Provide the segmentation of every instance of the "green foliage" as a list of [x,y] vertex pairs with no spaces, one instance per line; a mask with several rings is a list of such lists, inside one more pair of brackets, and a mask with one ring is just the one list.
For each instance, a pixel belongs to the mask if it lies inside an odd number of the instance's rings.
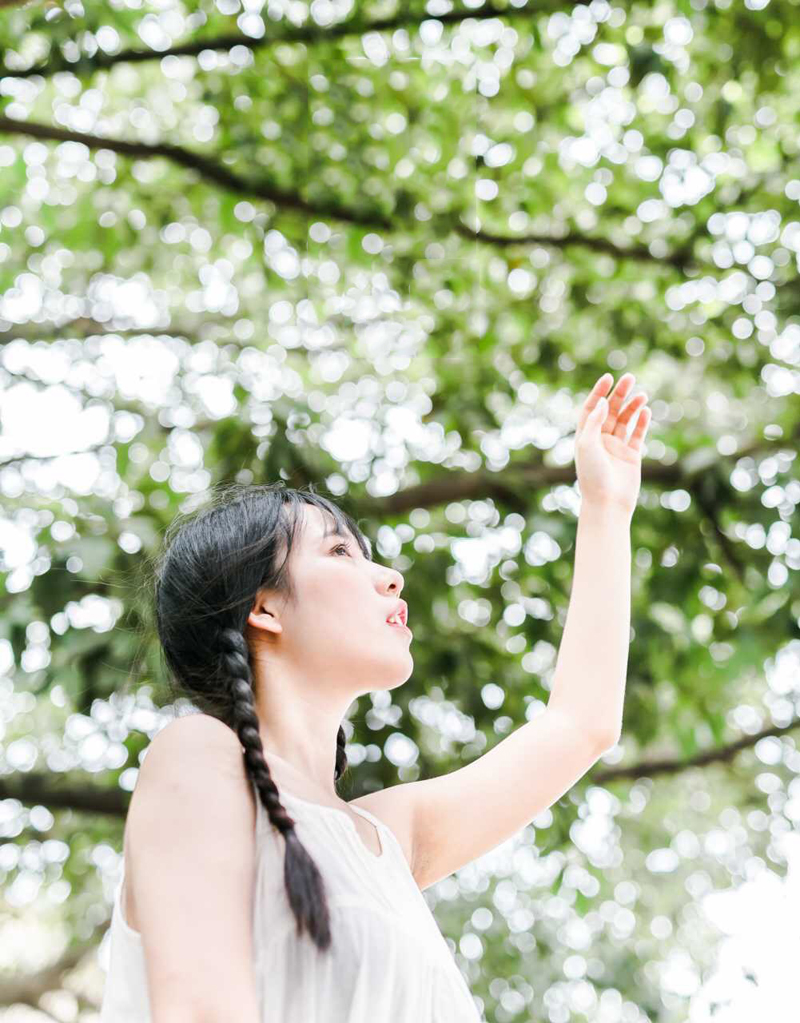
[[[493,746],[547,700],[573,579],[577,497],[569,450],[574,409],[602,372],[634,372],[653,409],[640,505],[632,521],[632,630],[622,746],[494,856],[441,882],[426,893],[489,1022],[517,1019],[515,991],[529,1019],[596,1019],[624,1000],[629,1021],[682,1022],[690,1000],[658,979],[673,950],[687,951],[698,981],[712,963],[715,933],[696,908],[702,887],[737,885],[760,867],[786,868],[776,838],[796,825],[798,755],[792,734],[731,744],[794,719],[798,688],[781,688],[776,660],[796,654],[800,616],[797,469],[800,347],[799,4],[672,0],[656,5],[556,4],[441,5],[356,5],[344,25],[297,24],[203,0],[149,10],[132,4],[30,5],[1,11],[0,335],[3,391],[60,386],[109,429],[79,446],[98,471],[88,485],[29,439],[4,406],[4,518],[30,538],[29,558],[4,557],[0,638],[13,665],[0,679],[4,724],[3,797],[20,799],[4,883],[35,867],[43,840],[57,836],[70,850],[64,863],[41,862],[42,892],[66,880],[72,897],[54,899],[65,932],[97,946],[104,901],[97,849],[121,848],[124,809],[142,753],[170,696],[149,616],[146,567],[171,520],[217,481],[313,483],[358,517],[381,559],[402,571],[415,626],[413,679],[391,694],[391,710],[365,697],[352,707],[353,741],[378,752],[351,771],[349,796],[453,770]],[[55,803],[49,829],[22,792],[19,739],[34,736],[40,807]],[[383,753],[387,739],[399,730],[420,750],[415,763],[399,768]],[[486,570],[470,576],[456,541],[487,540]],[[364,427],[368,442],[348,453],[334,435],[342,419]],[[459,715],[473,738],[453,739],[424,709]],[[725,854],[707,850],[703,837],[722,828],[731,838]],[[648,852],[673,849],[677,864],[660,875]],[[29,908],[0,902],[0,931]],[[526,544],[543,535],[558,552],[546,561]],[[47,418],[54,457],[67,428]],[[562,921],[591,928],[588,951]],[[484,697],[489,682],[505,690],[499,709]],[[87,733],[112,751],[96,762]],[[120,797],[110,816],[92,801]],[[526,881],[526,856],[542,873]]]

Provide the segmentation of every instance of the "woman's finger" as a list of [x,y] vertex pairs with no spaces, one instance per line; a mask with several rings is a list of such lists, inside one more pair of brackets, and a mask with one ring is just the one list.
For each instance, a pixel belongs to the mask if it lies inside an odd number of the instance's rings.
[[576,433],[579,434],[585,426],[588,418],[595,409],[600,398],[606,396],[608,390],[613,382],[613,377],[610,373],[606,373],[598,379],[585,401],[578,424]]
[[640,393],[631,398],[631,399],[622,411],[618,415],[616,424],[611,432],[613,436],[617,437],[624,442],[626,439],[626,435],[629,423],[634,414],[646,403],[647,397],[645,393]]
[[629,372],[624,374],[618,381],[613,391],[609,397],[609,413],[603,427],[605,433],[613,433],[616,427],[617,421],[621,407],[634,383],[635,378],[633,374]]
[[638,453],[640,452],[646,431],[652,418],[652,411],[648,406],[641,410],[637,421],[628,443],[632,450]]

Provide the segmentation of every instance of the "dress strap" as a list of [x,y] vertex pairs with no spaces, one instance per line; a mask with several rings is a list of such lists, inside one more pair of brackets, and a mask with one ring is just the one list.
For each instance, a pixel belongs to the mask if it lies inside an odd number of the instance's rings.
[[[369,811],[357,806],[351,802],[349,805],[352,810],[368,820],[380,830],[383,836],[388,836],[390,842],[402,856],[403,862],[407,864],[404,850],[393,830],[380,819]],[[384,853],[387,851],[384,845]]]

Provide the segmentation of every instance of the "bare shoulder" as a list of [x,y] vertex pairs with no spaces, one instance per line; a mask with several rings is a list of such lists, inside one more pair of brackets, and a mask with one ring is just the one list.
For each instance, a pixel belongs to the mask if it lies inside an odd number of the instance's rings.
[[258,1018],[253,953],[252,911],[256,880],[256,805],[237,735],[221,722],[205,715],[194,715],[172,721],[157,734],[145,753],[126,822],[131,857],[124,874],[135,909],[129,922],[141,935],[153,1019],[227,1019],[233,1003],[241,1020]]
[[157,794],[160,800],[178,787],[182,790],[193,787],[207,792],[210,785],[216,793],[223,788],[231,792],[239,790],[243,799],[253,800],[248,782],[242,748],[237,734],[224,723],[206,714],[195,713],[172,720],[158,732],[145,751],[131,803],[131,812],[135,802],[145,795]]
[[413,802],[404,783],[400,783],[381,790],[367,794],[351,801],[351,804],[367,811],[380,819],[393,833],[399,842],[412,873],[414,868],[412,835],[413,815]]
[[212,761],[218,770],[222,770],[225,776],[242,782],[247,780],[241,745],[235,731],[222,721],[207,714],[194,713],[181,717],[177,717],[164,726],[154,738],[145,752],[140,775],[148,769],[144,765],[149,761],[150,767],[165,766],[178,757],[183,766],[203,768]]
[[197,841],[202,830],[226,827],[243,845],[249,844],[255,829],[256,809],[254,795],[247,775],[242,748],[236,733],[222,722],[208,715],[196,713],[172,720],[158,732],[146,749],[128,810],[124,832],[125,880],[122,893],[124,914],[128,923],[137,931],[142,900],[141,879],[150,877],[148,862],[153,850],[159,849],[169,835],[175,843]]
[[237,754],[241,757],[241,744],[237,734],[223,722],[209,715],[202,713],[194,713],[173,719],[159,731],[150,744],[145,759],[152,749],[177,746],[189,750],[196,748],[230,759]]

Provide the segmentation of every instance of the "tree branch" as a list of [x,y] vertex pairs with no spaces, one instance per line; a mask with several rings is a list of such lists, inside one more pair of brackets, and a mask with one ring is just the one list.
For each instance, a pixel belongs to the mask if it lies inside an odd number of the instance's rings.
[[474,230],[461,223],[455,226],[456,232],[466,238],[502,247],[510,247],[514,245],[538,245],[563,248],[579,245],[594,251],[610,255],[617,259],[653,262],[685,271],[694,258],[691,246],[687,244],[664,256],[654,255],[647,246],[621,246],[606,238],[588,235],[581,235],[571,231],[561,235],[551,235],[533,234],[513,236],[501,235],[482,229]]
[[644,776],[649,778],[666,775],[673,775],[695,767],[703,767],[712,763],[729,763],[740,751],[754,747],[762,738],[785,735],[800,727],[800,718],[796,718],[785,726],[769,726],[754,734],[744,736],[726,745],[705,750],[689,758],[667,758],[642,761],[631,765],[607,768],[603,770],[593,772],[588,776],[593,783],[604,784],[622,780],[634,780]]
[[130,800],[130,794],[118,788],[104,788],[92,783],[65,781],[57,773],[18,772],[0,777],[0,800],[15,799],[26,805],[43,805],[52,810],[68,810],[112,817],[124,817]]
[[[404,514],[416,508],[431,508],[455,501],[484,499],[489,497],[526,508],[530,505],[526,499],[520,506],[520,494],[561,484],[572,486],[576,480],[575,466],[548,466],[538,462],[522,468],[514,467],[497,472],[482,470],[471,472],[455,469],[440,469],[437,477],[424,483],[407,487],[393,495],[369,499],[368,503],[355,499],[360,515],[379,518],[390,515]],[[642,464],[642,482],[665,487],[683,486],[695,493],[694,480],[707,470],[678,463],[668,465],[645,459]],[[47,455],[24,454],[0,459],[0,467],[33,460],[40,462],[66,455],[90,453],[108,447],[109,441],[104,441],[73,451]],[[739,459],[748,455],[773,452],[790,448],[791,441],[780,439],[757,442],[725,458]],[[214,429],[219,423],[217,419],[193,424],[192,430]]]
[[[548,466],[543,463],[544,453],[538,453],[524,462],[513,463],[498,473],[483,469],[474,472],[440,467],[433,478],[422,483],[408,486],[393,494],[383,497],[370,497],[368,502],[357,500],[358,514],[377,518],[405,514],[416,508],[431,508],[453,501],[485,499],[489,495],[501,500],[560,484],[571,486],[577,481],[574,463],[561,466]],[[643,484],[673,489],[681,485],[694,494],[710,467],[725,457],[735,460],[781,450],[794,451],[800,441],[800,419],[792,435],[776,439],[758,438],[728,456],[720,456],[713,444],[690,452],[680,461],[668,465],[645,457],[641,468]]]
[[[40,773],[28,772],[0,777],[0,799],[15,799],[26,805],[40,804],[51,810],[63,809],[115,817],[125,817],[131,795],[119,789],[102,788],[93,783],[74,782],[74,772],[70,782],[62,783],[57,773]],[[754,746],[763,738],[784,735],[800,727],[800,716],[788,724],[781,726],[769,726],[754,734],[744,736],[728,744],[702,751],[689,758],[669,758],[641,761],[634,764],[596,770],[586,776],[595,784],[604,784],[617,781],[676,774],[692,768],[706,766],[712,763],[728,763],[740,752]]]
[[[573,486],[576,480],[575,463],[559,466],[548,466],[543,463],[544,453],[537,452],[535,458],[514,462],[499,472],[482,469],[472,472],[439,466],[433,478],[384,497],[353,498],[356,515],[381,518],[405,514],[416,508],[431,508],[455,501],[484,499],[490,497],[525,512],[529,505],[527,495],[534,491],[560,485]],[[704,515],[709,515],[709,510],[700,491],[706,474],[713,465],[722,460],[752,457],[782,451],[794,451],[800,441],[800,419],[793,434],[782,438],[757,438],[730,455],[720,456],[713,445],[691,451],[680,461],[668,464],[644,458],[641,469],[642,483],[655,487],[668,488],[684,487],[695,496]],[[42,462],[68,454],[89,453],[107,447],[110,441],[104,440],[75,452],[63,452],[51,455],[21,454],[0,459],[0,467],[30,461]],[[737,561],[735,547],[716,520],[712,517],[717,537],[727,557],[733,562]],[[219,420],[197,421],[191,428],[196,432],[216,429]],[[164,331],[135,330],[129,333],[157,335]],[[128,402],[115,408],[136,411],[135,404]],[[109,329],[108,333],[128,333]]]
[[[77,62],[68,60],[61,54],[49,57],[45,62],[24,70],[14,70],[0,66],[0,77],[23,78],[34,76],[50,77],[57,72],[69,71],[77,76],[90,75],[120,63],[138,63],[161,60],[169,56],[196,56],[205,50],[220,51],[242,45],[254,51],[280,43],[318,43],[371,32],[389,32],[399,28],[417,26],[426,21],[435,20],[445,25],[454,25],[466,20],[480,20],[497,17],[508,18],[532,17],[585,4],[568,4],[560,0],[536,0],[535,6],[515,8],[487,2],[480,10],[458,10],[435,16],[423,11],[408,13],[400,2],[396,14],[374,19],[366,19],[358,15],[328,26],[322,26],[313,22],[298,26],[285,21],[277,22],[265,18],[265,34],[259,39],[239,32],[203,39],[196,39],[159,51],[133,48],[114,54],[98,53],[91,57],[83,56]],[[5,0],[5,2],[22,2],[22,0]]]
[[32,121],[20,121],[10,117],[0,117],[0,132],[62,142],[80,142],[89,149],[109,149],[113,152],[140,159],[150,159],[155,156],[161,156],[216,183],[228,191],[243,195],[252,195],[272,203],[281,208],[294,210],[317,217],[328,217],[370,227],[380,227],[390,231],[392,224],[377,211],[360,211],[328,202],[309,202],[298,193],[259,181],[248,181],[235,174],[222,164],[190,150],[164,142],[153,144],[142,142],[132,142],[74,131]]
[[[241,340],[230,333],[231,320],[227,317],[219,318],[209,317],[193,327],[123,327],[113,327],[87,316],[83,316],[57,326],[33,323],[33,328],[14,327],[10,330],[0,330],[0,347],[12,341],[26,341],[30,344],[40,341],[62,341],[67,337],[80,341],[87,341],[92,337],[111,337],[134,338],[140,337],[159,338],[165,337],[176,338],[191,345],[198,344],[202,341],[211,341],[215,344],[240,348],[252,348],[257,343],[252,340]],[[348,351],[346,341],[339,344],[325,346],[325,352],[344,352]],[[87,395],[85,388],[65,383],[62,379],[58,384],[77,394]],[[298,345],[291,350],[316,355],[320,352],[320,348],[311,348],[307,345]],[[38,383],[43,381],[20,371],[8,371],[12,376]],[[211,328],[218,328],[226,333],[215,336],[206,336]],[[327,317],[331,323],[344,318],[339,315]]]
[[[248,180],[235,174],[223,165],[205,156],[168,143],[153,144],[127,141],[0,116],[0,132],[59,141],[73,141],[86,145],[90,150],[105,149],[135,158],[163,157],[197,173],[227,190],[243,196],[252,196],[272,202],[279,208],[295,210],[304,214],[348,222],[375,229],[390,231],[401,230],[405,226],[375,210],[357,210],[329,201],[322,202],[306,200],[296,192],[263,182]],[[501,246],[539,244],[559,248],[576,245],[610,254],[619,259],[645,260],[684,269],[691,260],[691,251],[683,248],[663,257],[653,255],[647,247],[622,247],[607,239],[575,233],[510,237],[472,230],[448,213],[437,218],[443,232],[449,229],[467,238]]]

